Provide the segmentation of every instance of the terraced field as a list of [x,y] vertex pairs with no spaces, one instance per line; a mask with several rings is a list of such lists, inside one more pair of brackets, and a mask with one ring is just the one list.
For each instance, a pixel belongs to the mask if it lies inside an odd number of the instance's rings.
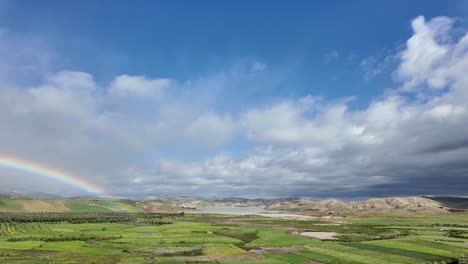
[[[345,218],[324,218],[311,221],[268,219],[257,216],[201,215],[188,214],[184,216],[155,216],[166,224],[151,225],[137,216],[135,221],[126,220],[119,223],[87,223],[73,224],[66,221],[52,222],[21,222],[1,221],[0,226],[0,263],[105,263],[221,263],[225,264],[246,263],[268,264],[344,263],[348,264],[401,263],[456,263],[457,259],[468,252],[468,240],[465,236],[468,232],[468,214],[422,215],[418,214],[394,215],[371,215],[349,216]],[[318,240],[299,235],[304,231],[334,232],[339,233],[335,240]]]

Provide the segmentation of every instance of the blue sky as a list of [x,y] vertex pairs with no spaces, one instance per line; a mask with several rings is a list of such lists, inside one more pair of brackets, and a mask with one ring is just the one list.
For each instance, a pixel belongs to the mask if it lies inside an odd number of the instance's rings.
[[[370,82],[364,79],[358,63],[370,56],[384,57],[402,45],[411,31],[408,21],[419,15],[430,17],[442,15],[453,17],[464,17],[468,11],[468,5],[462,1],[452,1],[448,3],[441,1],[395,1],[383,3],[372,1],[326,1],[315,3],[308,1],[298,1],[291,5],[276,1],[267,3],[263,1],[203,1],[199,2],[185,1],[160,1],[128,3],[124,1],[79,1],[71,2],[49,1],[6,1],[2,6],[2,25],[19,34],[41,35],[54,50],[64,57],[57,66],[75,70],[92,72],[97,81],[108,81],[116,75],[122,73],[181,79],[189,79],[218,70],[226,69],[243,60],[257,60],[268,65],[269,70],[282,72],[288,71],[286,79],[273,94],[300,96],[311,93],[332,97],[348,96],[357,94],[364,99],[377,95],[389,85],[386,76]],[[339,55],[328,63],[326,57],[335,52]]]
[[[133,189],[145,185],[144,194],[180,194],[177,190],[188,184],[188,194],[205,194],[206,186],[219,186],[219,190],[208,194],[232,191],[231,195],[248,196],[265,178],[290,184],[285,188],[275,185],[262,187],[259,195],[268,196],[296,195],[318,197],[330,195],[347,197],[371,195],[389,195],[462,193],[455,183],[466,174],[463,167],[455,166],[454,180],[443,189],[409,191],[402,187],[410,182],[434,182],[440,173],[419,168],[435,156],[409,164],[393,158],[451,145],[464,146],[464,135],[451,135],[455,142],[440,137],[444,132],[420,132],[422,126],[432,131],[442,131],[448,125],[426,120],[426,115],[463,115],[466,104],[453,98],[461,98],[457,84],[464,77],[440,73],[462,68],[465,53],[458,51],[457,45],[466,32],[468,7],[467,1],[298,1],[291,3],[275,1],[0,1],[0,81],[5,113],[0,118],[4,123],[16,120],[1,133],[0,149],[3,154],[56,166],[109,187],[109,194],[137,195]],[[462,153],[448,153],[441,166],[463,163]],[[23,175],[21,184],[14,180],[18,175],[8,171],[10,187],[23,186],[27,188],[30,175]],[[449,122],[455,130],[464,131],[464,118]],[[52,183],[61,192],[68,192],[70,187]],[[416,145],[407,150],[403,142],[410,139]],[[10,142],[20,142],[25,145],[16,149]],[[424,145],[423,140],[434,141],[434,146]],[[408,125],[406,115],[415,123],[415,127]],[[386,164],[371,157],[385,157]],[[439,61],[443,53],[445,64]]]

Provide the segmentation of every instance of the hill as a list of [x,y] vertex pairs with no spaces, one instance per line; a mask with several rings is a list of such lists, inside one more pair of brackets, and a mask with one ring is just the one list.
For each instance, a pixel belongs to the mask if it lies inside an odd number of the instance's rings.
[[361,201],[353,201],[353,202],[335,199],[319,200],[314,200],[296,197],[267,199],[252,199],[227,197],[199,198],[162,196],[160,197],[148,197],[145,201],[146,205],[152,204],[153,206],[146,208],[151,209],[159,210],[163,208],[172,208],[193,209],[212,206],[233,206],[237,207],[250,206],[256,206],[263,207],[270,210],[291,211],[303,211],[323,213],[333,212],[342,213],[353,213],[370,212],[383,213],[390,212],[444,213],[462,211],[468,209],[468,199],[457,197],[401,197],[373,198]]
[[373,198],[362,201],[355,201],[351,202],[337,199],[317,200],[298,198],[256,199],[234,198],[224,198],[220,197],[210,198],[175,197],[149,197],[140,201],[86,197],[59,198],[55,199],[50,196],[42,194],[38,197],[49,197],[40,199],[36,198],[5,196],[0,198],[0,212],[26,213],[35,212],[73,212],[77,213],[106,212],[145,212],[150,213],[169,212],[192,211],[198,208],[216,206],[240,207],[251,206],[263,207],[268,210],[287,211],[296,211],[324,213],[361,213],[372,212],[379,213],[406,212],[429,213],[465,212],[468,207],[468,198],[456,197],[403,197]]
[[318,201],[303,199],[299,199],[292,201],[276,203],[268,206],[268,209],[275,210],[311,211],[326,212],[341,212],[345,213],[356,212],[409,212],[432,213],[439,213],[448,212],[450,208],[444,204],[437,201],[422,197],[392,197],[388,198],[374,198],[362,201],[350,202],[334,199]]
[[77,199],[66,199],[62,198],[53,200],[49,199],[10,198],[9,198],[0,198],[0,212],[26,213],[39,212],[73,212],[77,213],[106,212],[135,212],[140,210],[134,202],[122,200],[100,199],[95,198],[83,199],[85,198]]
[[60,196],[47,193],[39,192],[22,192],[18,191],[0,190],[0,198],[21,198],[40,199],[57,199],[64,198]]

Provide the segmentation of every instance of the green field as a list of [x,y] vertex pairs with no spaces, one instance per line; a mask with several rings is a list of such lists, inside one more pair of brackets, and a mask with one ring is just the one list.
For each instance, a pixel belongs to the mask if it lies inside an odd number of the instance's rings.
[[[449,214],[431,215],[413,214],[391,215],[360,215],[329,219],[325,218],[309,221],[275,219],[256,216],[239,216],[188,214],[183,215],[139,214],[126,215],[121,213],[106,214],[89,212],[85,214],[19,214],[5,213],[0,215],[0,263],[105,263],[223,263],[227,264],[242,263],[291,263],[295,264],[310,263],[343,263],[354,264],[369,263],[455,263],[456,259],[468,253],[468,214]],[[300,232],[337,232],[336,240],[322,240],[301,236]],[[90,223],[72,223],[81,217]]]
[[0,212],[21,213],[48,212],[61,212],[65,213],[67,212],[82,213],[105,212],[136,212],[142,210],[134,203],[129,201],[121,200],[101,199],[91,198],[52,200],[44,200],[21,198],[0,198]]

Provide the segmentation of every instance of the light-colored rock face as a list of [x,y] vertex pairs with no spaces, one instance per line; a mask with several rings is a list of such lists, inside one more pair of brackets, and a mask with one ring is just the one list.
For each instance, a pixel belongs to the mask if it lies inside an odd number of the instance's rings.
[[395,197],[391,198],[375,198],[360,202],[356,202],[352,203],[354,210],[368,210],[372,209],[377,210],[391,210],[414,211],[446,211],[440,203],[434,201],[426,198],[416,197]]
[[394,197],[390,198],[374,198],[363,201],[349,202],[333,199],[318,201],[300,199],[293,201],[283,202],[274,204],[268,207],[268,209],[297,210],[297,209],[310,210],[321,212],[362,212],[367,211],[384,212],[388,211],[415,212],[447,212],[443,205],[438,202],[426,198],[418,197]]
[[338,210],[336,209],[343,210],[352,210],[352,204],[351,204],[347,202],[335,199],[329,199],[331,200],[327,200],[319,201],[318,203],[328,210],[332,210],[333,209]]

